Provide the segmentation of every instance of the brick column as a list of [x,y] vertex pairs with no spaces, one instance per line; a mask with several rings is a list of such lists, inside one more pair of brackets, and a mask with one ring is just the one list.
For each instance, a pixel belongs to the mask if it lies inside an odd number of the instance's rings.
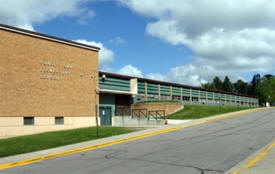
[[145,101],[149,100],[148,99],[147,92],[147,82],[145,82],[144,86],[145,84]]
[[206,105],[208,105],[208,91],[206,91]]
[[219,105],[221,105],[221,100],[222,102],[221,97],[221,93],[219,93]]
[[216,93],[212,92],[212,98],[213,96],[212,101],[214,105],[215,103],[215,94]]
[[170,100],[173,100],[173,88],[174,87],[170,86]]
[[192,89],[190,89],[190,103],[192,106]]
[[158,85],[158,100],[161,100],[161,89],[159,88],[161,88],[159,83]]
[[180,98],[182,102],[183,100],[183,88],[180,88],[180,96],[181,94]]
[[201,104],[200,95],[200,90],[198,90],[198,103]]

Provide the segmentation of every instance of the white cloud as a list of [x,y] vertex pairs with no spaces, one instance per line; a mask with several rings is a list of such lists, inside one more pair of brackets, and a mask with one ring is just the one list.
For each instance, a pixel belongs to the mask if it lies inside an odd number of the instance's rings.
[[141,0],[137,1],[133,0],[120,0],[121,3],[139,14],[155,19],[155,21],[148,23],[146,29],[146,33],[152,36],[157,37],[173,45],[183,45],[189,48],[194,54],[194,58],[193,62],[172,68],[168,74],[164,74],[166,80],[173,81],[183,82],[188,84],[197,85],[204,81],[209,81],[216,75],[220,76],[229,75],[231,79],[236,79],[241,76],[250,72],[270,73],[274,72],[273,68],[275,65],[275,22],[275,17],[274,13],[275,9],[275,0],[229,0],[225,1],[215,0],[202,1],[198,0],[189,1],[169,0]]
[[112,43],[116,45],[124,44],[125,42],[126,41],[122,38],[118,36],[114,39],[110,39],[110,43]]
[[19,27],[31,30],[34,30],[33,25],[45,22],[60,16],[70,16],[79,17],[78,22],[83,24],[94,16],[94,12],[83,7],[84,3],[88,2],[88,0],[33,0],[0,0],[0,23],[2,23]]
[[150,73],[146,75],[146,78],[153,79],[153,80],[166,81],[168,80],[166,76],[160,73]]
[[95,14],[95,12],[91,10],[85,10],[84,14],[85,12],[85,14],[80,16],[78,20],[77,21],[78,24],[84,25],[88,24],[89,20],[92,20],[90,19],[94,18]]
[[128,65],[127,65],[118,70],[117,73],[120,74],[132,76],[139,77],[143,77],[141,70],[139,70],[139,69],[135,67],[130,64]]
[[104,46],[101,42],[89,41],[82,39],[78,39],[80,40],[74,40],[77,42],[89,45],[95,46],[100,48],[99,55],[99,67],[102,69],[111,70],[108,67],[108,65],[114,61],[114,55],[113,51],[108,49],[109,48],[104,47]]

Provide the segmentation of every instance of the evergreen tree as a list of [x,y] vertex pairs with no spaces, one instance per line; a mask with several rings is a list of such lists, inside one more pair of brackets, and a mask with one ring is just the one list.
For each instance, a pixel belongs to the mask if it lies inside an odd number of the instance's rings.
[[254,75],[252,80],[251,83],[250,95],[254,95],[255,94],[257,85],[261,82],[261,78],[260,74],[255,74],[257,75]]
[[234,83],[234,92],[240,94],[248,94],[249,87],[248,83],[245,82],[239,79],[238,81]]
[[205,89],[210,89],[215,90],[216,89],[213,83],[205,83],[200,86]]
[[223,90],[229,92],[233,92],[233,86],[228,76],[226,76],[223,83]]
[[223,83],[217,75],[213,80],[213,83],[216,89],[221,90],[223,89]]

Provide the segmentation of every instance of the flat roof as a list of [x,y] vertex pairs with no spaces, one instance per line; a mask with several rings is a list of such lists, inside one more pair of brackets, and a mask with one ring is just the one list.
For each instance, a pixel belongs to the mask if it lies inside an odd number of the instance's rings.
[[95,51],[99,51],[100,49],[100,48],[93,46],[76,42],[74,41],[69,40],[57,37],[44,34],[27,30],[11,26],[2,24],[0,24],[0,29],[4,30],[21,34],[25,35],[42,39],[56,42],[72,46],[78,47]]
[[139,80],[137,81],[146,82],[144,81],[151,83],[155,83],[165,85],[180,87],[194,89],[204,91],[220,93],[228,94],[233,95],[247,97],[254,98],[258,98],[254,96],[244,95],[246,94],[240,94],[218,90],[207,89],[199,87],[192,86],[176,83],[169,82],[156,80],[145,78],[131,76],[118,74],[112,73],[107,72],[99,71],[99,75],[103,75],[104,73],[108,78],[108,76],[111,77],[124,79],[128,79],[129,80],[135,78]]

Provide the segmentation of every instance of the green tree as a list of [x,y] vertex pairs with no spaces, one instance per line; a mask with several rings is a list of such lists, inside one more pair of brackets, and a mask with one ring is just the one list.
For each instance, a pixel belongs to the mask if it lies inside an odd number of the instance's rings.
[[234,83],[234,92],[240,94],[248,94],[249,88],[249,87],[248,83],[245,82],[239,79],[238,81]]
[[255,93],[258,97],[260,102],[260,104],[265,104],[265,102],[269,102],[270,104],[275,105],[275,77],[270,77],[269,79],[265,78],[263,78],[261,82],[256,86]]
[[213,83],[208,83],[210,82],[201,84],[201,87],[205,89],[210,89],[215,90],[216,89]]
[[212,83],[214,84],[215,88],[219,90],[223,90],[223,83],[217,75],[215,78],[214,78]]
[[255,95],[256,93],[256,89],[257,85],[261,82],[261,78],[260,74],[255,74],[253,77],[253,78],[250,85],[251,85],[251,87],[249,93],[251,95]]
[[223,90],[229,92],[233,92],[233,86],[228,76],[226,76],[223,83]]
[[268,80],[272,77],[274,76],[270,74],[265,74],[263,78],[263,79],[267,79]]

